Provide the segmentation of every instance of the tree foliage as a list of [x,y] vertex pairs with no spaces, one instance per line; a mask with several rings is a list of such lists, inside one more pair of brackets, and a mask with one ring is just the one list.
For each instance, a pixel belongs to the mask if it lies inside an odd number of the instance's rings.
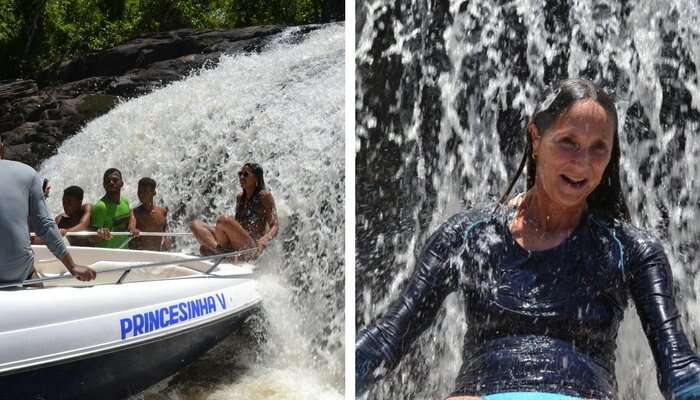
[[295,25],[330,22],[344,19],[344,2],[339,0],[102,0],[0,0],[0,79],[6,79],[30,77],[52,64],[64,61],[78,54],[112,47],[142,33],[164,31],[183,28],[220,29],[272,24]]

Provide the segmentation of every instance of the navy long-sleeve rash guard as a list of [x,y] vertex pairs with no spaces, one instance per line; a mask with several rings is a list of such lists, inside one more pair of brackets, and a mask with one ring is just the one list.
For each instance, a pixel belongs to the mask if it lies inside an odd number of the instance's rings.
[[453,217],[432,235],[421,254],[414,274],[401,296],[375,324],[359,334],[356,349],[356,375],[359,384],[373,379],[373,372],[382,362],[389,368],[395,366],[417,336],[432,323],[445,297],[458,289],[465,304],[468,329],[464,343],[463,362],[453,395],[479,395],[518,391],[550,392],[595,399],[615,399],[617,390],[614,368],[616,337],[629,296],[633,299],[657,365],[659,386],[666,399],[700,399],[700,360],[691,349],[681,326],[680,317],[673,298],[673,287],[670,266],[660,243],[641,230],[620,222],[606,222],[590,214],[586,214],[570,236],[554,248],[542,251],[527,251],[516,242],[507,226],[514,213],[510,210],[496,213],[466,212]]

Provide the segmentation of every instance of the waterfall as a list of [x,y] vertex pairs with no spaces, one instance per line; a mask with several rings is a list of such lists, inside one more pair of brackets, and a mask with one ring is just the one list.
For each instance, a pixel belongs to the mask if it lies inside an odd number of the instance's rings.
[[[204,379],[178,376],[147,391],[149,395],[181,399],[206,398],[287,399],[343,399],[344,381],[344,25],[335,23],[307,33],[294,27],[280,35],[260,53],[223,56],[216,67],[202,69],[183,80],[121,104],[107,114],[87,124],[78,134],[63,143],[55,156],[42,163],[40,173],[49,179],[54,190],[48,205],[54,213],[62,212],[61,191],[72,184],[83,187],[86,201],[94,202],[103,195],[102,174],[110,166],[121,169],[125,183],[122,191],[133,207],[137,204],[136,187],[139,178],[149,176],[157,181],[156,205],[169,207],[170,231],[188,231],[193,217],[214,223],[218,214],[234,215],[235,195],[241,191],[236,172],[247,162],[257,162],[263,167],[266,184],[273,194],[280,217],[281,232],[258,262],[263,274],[259,281],[267,323],[267,338],[255,352],[222,344],[208,356],[215,368],[203,368]],[[197,253],[198,247],[193,239],[176,239],[177,250]],[[198,374],[191,367],[180,374]],[[201,382],[203,386],[192,388],[192,382]]]
[[[525,124],[544,88],[558,79],[580,77],[597,81],[617,97],[622,154],[622,182],[634,223],[655,233],[662,240],[672,265],[683,324],[692,344],[700,340],[698,283],[700,226],[695,222],[700,204],[700,163],[700,93],[697,70],[700,65],[700,8],[696,2],[677,0],[603,1],[599,0],[425,1],[398,2],[375,0],[359,3],[357,14],[356,73],[357,103],[356,110],[357,252],[356,256],[357,328],[365,326],[383,313],[397,296],[414,269],[414,254],[430,234],[453,213],[471,205],[492,203],[504,190],[522,155]],[[368,398],[445,398],[451,391],[462,359],[461,348],[466,329],[463,306],[451,295],[446,301],[434,325],[425,332],[395,371],[374,387]],[[620,399],[660,399],[654,363],[634,307],[629,308],[619,334],[616,368]],[[524,191],[524,178],[518,188]]]

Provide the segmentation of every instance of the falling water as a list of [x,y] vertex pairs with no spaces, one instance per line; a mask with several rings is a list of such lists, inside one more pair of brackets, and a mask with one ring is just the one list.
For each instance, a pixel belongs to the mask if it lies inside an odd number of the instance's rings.
[[[188,231],[189,222],[195,217],[214,222],[218,214],[234,214],[235,196],[240,190],[236,173],[245,162],[258,162],[264,167],[266,184],[273,191],[282,229],[258,263],[266,326],[264,335],[259,325],[249,328],[249,346],[237,347],[227,340],[194,365],[142,394],[144,399],[275,399],[342,399],[344,380],[344,295],[344,27],[336,23],[310,32],[290,28],[259,54],[224,56],[216,68],[202,70],[185,79],[142,97],[125,102],[106,115],[89,123],[82,131],[62,145],[57,154],[42,165],[41,173],[49,179],[55,191],[48,204],[54,213],[61,212],[60,192],[69,185],[80,185],[85,191],[85,200],[93,202],[103,195],[102,172],[111,166],[121,169],[125,182],[122,192],[134,206],[136,202],[137,179],[148,175],[158,181],[156,204],[169,207],[171,231]],[[192,239],[177,242],[178,250],[196,253],[198,248]]]
[[[686,333],[695,349],[700,338],[700,282],[695,278],[699,267],[700,224],[695,223],[700,205],[700,135],[700,84],[696,68],[700,67],[700,7],[697,2],[680,0],[603,1],[599,0],[432,1],[397,2],[380,0],[360,3],[357,13],[357,171],[357,327],[365,326],[383,313],[397,295],[414,269],[414,254],[432,231],[454,213],[470,205],[491,203],[505,188],[508,177],[513,174],[524,144],[524,125],[540,93],[551,82],[572,76],[595,80],[616,94],[618,101],[623,158],[622,179],[634,223],[652,231],[662,239],[672,264],[677,287],[676,295]],[[418,341],[400,365],[369,393],[369,398],[443,398],[450,393],[461,361],[462,338],[466,330],[463,306],[450,295],[433,326]],[[655,366],[635,310],[629,309],[619,335],[616,368],[620,399],[661,399],[656,383]]]

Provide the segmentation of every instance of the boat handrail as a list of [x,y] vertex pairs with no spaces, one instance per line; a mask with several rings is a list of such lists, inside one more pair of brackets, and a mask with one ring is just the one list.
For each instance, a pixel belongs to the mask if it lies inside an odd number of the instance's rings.
[[[174,237],[189,236],[194,235],[190,232],[152,232],[144,231],[139,233],[139,237]],[[126,236],[130,237],[119,246],[120,249],[125,248],[131,241],[137,237],[131,234],[131,232],[120,231],[110,232],[111,236]],[[70,237],[78,237],[97,236],[97,231],[76,231],[74,232],[66,232],[63,236]],[[30,236],[35,237],[38,235],[31,231]]]
[[[143,231],[139,233],[139,236],[150,237],[156,237],[179,236],[190,236],[193,234],[190,232],[151,232]],[[77,231],[73,232],[66,232],[65,236],[96,236],[98,232],[92,231]],[[113,236],[131,236],[131,232],[114,231],[109,233]]]
[[[250,254],[259,250],[255,247],[250,249],[207,256],[203,256],[188,258],[182,258],[143,264],[139,264],[110,268],[98,271],[101,273],[125,271],[116,282],[116,284],[121,284],[128,273],[133,269],[139,269],[159,267],[177,264],[200,273],[207,275],[211,275],[213,271],[221,262],[227,258]],[[25,280],[20,282],[0,284],[0,289],[30,285],[49,281],[74,278],[74,276],[68,273],[61,274],[63,275],[49,277]],[[199,261],[206,261],[208,260],[216,260],[209,269],[204,272],[192,267],[183,264]],[[246,277],[251,274],[242,274],[236,276]]]
[[[175,237],[182,236],[189,236],[194,235],[190,232],[152,232],[142,231],[138,236],[149,237],[167,237],[171,236]],[[97,231],[76,231],[74,232],[66,232],[65,236],[83,237],[86,236],[97,236]],[[113,236],[131,236],[131,232],[114,231],[109,233]],[[30,236],[38,236],[33,231]]]

